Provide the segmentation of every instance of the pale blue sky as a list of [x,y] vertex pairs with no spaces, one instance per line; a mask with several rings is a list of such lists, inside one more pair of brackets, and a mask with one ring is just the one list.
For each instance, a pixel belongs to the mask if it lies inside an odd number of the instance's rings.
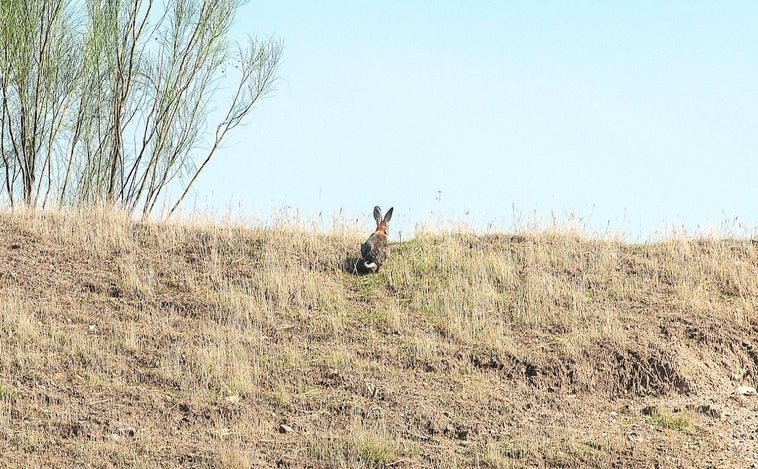
[[511,229],[514,208],[528,218],[534,211],[547,220],[552,212],[565,221],[569,212],[584,220],[587,232],[603,231],[608,223],[634,241],[684,225],[691,232],[708,230],[736,217],[752,230],[758,223],[758,31],[758,2],[440,1],[311,1],[253,0],[241,10],[234,35],[278,36],[286,46],[277,93],[254,110],[246,127],[237,131],[196,186],[196,204],[223,213],[229,209],[265,218],[287,206],[328,217],[342,209],[346,218],[363,217],[369,226],[373,205],[396,206],[392,229],[412,236],[415,224],[437,214],[437,191],[442,190],[441,207],[446,218],[460,220],[479,228]]

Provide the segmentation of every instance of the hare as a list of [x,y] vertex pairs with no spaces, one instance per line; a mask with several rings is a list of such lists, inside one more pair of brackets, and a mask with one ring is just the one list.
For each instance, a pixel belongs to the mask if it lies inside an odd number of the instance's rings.
[[361,246],[361,259],[357,261],[355,268],[356,272],[360,274],[373,273],[378,271],[388,256],[388,223],[391,219],[394,207],[390,208],[382,219],[382,212],[379,206],[375,206],[373,213],[374,218],[377,224],[377,228]]

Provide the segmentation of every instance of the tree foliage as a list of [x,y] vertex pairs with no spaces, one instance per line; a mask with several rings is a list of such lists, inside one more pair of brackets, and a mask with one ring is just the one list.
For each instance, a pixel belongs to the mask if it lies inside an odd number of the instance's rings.
[[[0,5],[0,168],[4,176],[2,190],[11,205],[21,204],[36,207],[110,203],[145,215],[154,211],[161,200],[174,212],[230,132],[242,124],[257,102],[272,92],[283,47],[280,41],[250,38],[244,45],[229,40],[231,24],[245,0],[132,0],[116,2],[105,0],[3,0]],[[165,199],[173,183],[174,200]],[[219,96],[228,99],[219,109]],[[219,116],[214,122],[208,116]]]

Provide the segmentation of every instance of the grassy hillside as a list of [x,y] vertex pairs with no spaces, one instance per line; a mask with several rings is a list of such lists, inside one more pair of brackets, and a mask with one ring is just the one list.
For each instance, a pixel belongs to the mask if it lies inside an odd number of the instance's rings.
[[137,223],[115,215],[1,213],[0,217],[0,466],[5,467],[591,467],[747,467],[758,464],[758,397],[737,393],[738,385],[758,385],[758,246],[750,241],[677,239],[642,245],[590,240],[571,232],[486,236],[460,234],[425,236],[393,246],[390,260],[377,275],[356,277],[347,270],[367,233],[323,236],[295,228],[258,230],[207,224],[170,225]]

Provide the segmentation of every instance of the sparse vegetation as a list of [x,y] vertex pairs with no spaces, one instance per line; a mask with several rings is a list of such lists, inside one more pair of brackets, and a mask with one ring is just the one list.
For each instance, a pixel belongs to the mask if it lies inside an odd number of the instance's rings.
[[650,467],[747,466],[758,463],[753,452],[758,402],[750,396],[732,397],[737,384],[756,385],[758,328],[758,246],[748,240],[678,238],[636,245],[617,240],[593,240],[568,230],[537,231],[515,235],[421,234],[411,241],[393,245],[390,259],[376,275],[356,277],[348,271],[366,232],[349,227],[324,235],[294,225],[256,228],[188,221],[165,224],[132,221],[129,216],[110,213],[17,212],[0,214],[0,393],[0,460],[3,466],[226,467]]
[[0,400],[3,400],[11,402],[15,401],[17,395],[15,391],[2,385],[0,385]]
[[673,414],[666,412],[657,412],[651,419],[652,424],[657,427],[674,430],[683,431],[690,429],[692,426],[690,419],[685,415],[677,414]]

